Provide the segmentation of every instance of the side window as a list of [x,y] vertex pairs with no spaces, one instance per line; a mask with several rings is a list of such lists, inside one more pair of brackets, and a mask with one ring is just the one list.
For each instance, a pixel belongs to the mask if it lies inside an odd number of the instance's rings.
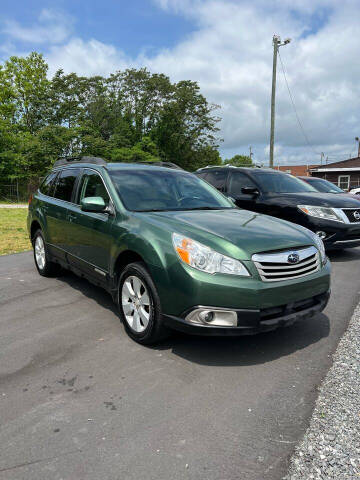
[[57,172],[52,172],[54,173],[51,173],[45,178],[40,187],[39,190],[42,194],[49,196],[53,196],[54,183],[55,177],[56,179]]
[[224,191],[227,174],[227,170],[213,170],[215,171],[211,171],[207,172],[206,180],[210,183],[216,188],[221,191]]
[[207,172],[202,172],[200,173],[196,173],[196,174],[198,177],[203,179],[207,181]]
[[233,195],[234,197],[242,195],[241,189],[244,187],[252,187],[257,188],[257,187],[254,183],[248,176],[241,172],[237,172],[235,171],[231,173],[229,183],[229,188],[228,190],[230,195]]
[[110,199],[105,186],[99,174],[95,172],[87,172],[82,176],[77,203],[80,204],[82,199],[88,197],[102,197],[108,206]]
[[56,186],[54,197],[66,201],[71,202],[72,198],[72,193],[74,188],[75,182],[80,170],[72,168],[73,169],[67,169],[62,171],[59,176],[57,181]]

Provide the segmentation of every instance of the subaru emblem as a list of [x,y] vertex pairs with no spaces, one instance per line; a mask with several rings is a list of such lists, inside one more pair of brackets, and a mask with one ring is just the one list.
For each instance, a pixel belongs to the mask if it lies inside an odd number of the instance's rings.
[[300,258],[298,254],[296,253],[291,253],[292,254],[288,255],[288,257],[287,259],[288,263],[294,264],[298,263]]

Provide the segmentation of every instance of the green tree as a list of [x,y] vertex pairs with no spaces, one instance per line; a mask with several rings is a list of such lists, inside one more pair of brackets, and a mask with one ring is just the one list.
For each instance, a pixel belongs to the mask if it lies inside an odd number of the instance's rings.
[[173,83],[163,74],[152,73],[145,69],[130,69],[112,74],[106,78],[100,76],[86,77],[73,73],[65,74],[60,68],[51,80],[47,79],[48,66],[40,54],[34,52],[26,57],[11,57],[0,68],[0,173],[13,178],[29,178],[36,175],[42,176],[58,156],[69,155],[97,155],[112,161],[171,161],[189,170],[195,170],[201,166],[222,163],[218,151],[217,125],[219,118],[215,115],[216,105],[209,104],[202,94],[196,82],[184,81]]
[[244,155],[237,154],[232,157],[232,158],[224,160],[224,164],[229,164],[235,166],[242,167],[240,166],[247,167],[252,167],[253,163],[251,157]]
[[32,134],[46,123],[50,83],[46,77],[47,73],[48,67],[41,54],[33,52],[27,57],[21,57],[13,56],[8,60],[4,64],[0,78],[1,83],[0,90],[4,86],[7,91],[12,104],[13,116],[12,120],[22,126]]
[[0,179],[16,179],[22,174],[22,162],[23,158],[22,153],[21,136],[16,126],[15,126],[8,121],[0,118]]
[[84,106],[86,95],[86,85],[87,81],[86,77],[80,77],[73,73],[65,75],[62,69],[59,69],[52,78],[51,82],[49,108],[50,106],[49,118],[49,122],[54,124],[66,126],[69,128],[78,126],[79,122]]
[[157,148],[154,142],[148,137],[143,137],[142,140],[132,147],[131,148],[125,147],[117,148],[113,149],[110,156],[112,161],[123,162],[150,162],[157,161],[161,160],[158,154]]
[[199,167],[196,163],[196,153],[200,151],[205,147],[216,149],[218,145],[216,135],[218,131],[217,124],[219,118],[213,115],[214,110],[218,108],[216,105],[212,105],[208,103],[204,96],[200,94],[199,87],[196,82],[188,81],[182,81],[175,85],[175,90],[170,102],[165,104],[161,113],[159,121],[154,130],[154,138],[155,138],[163,157],[167,160],[178,164],[185,169],[194,170]]

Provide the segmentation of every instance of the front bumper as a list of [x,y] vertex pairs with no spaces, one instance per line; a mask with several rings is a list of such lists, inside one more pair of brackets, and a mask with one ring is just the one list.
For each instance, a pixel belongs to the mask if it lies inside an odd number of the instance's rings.
[[277,328],[291,325],[295,322],[304,319],[309,318],[321,312],[327,305],[330,295],[330,289],[326,292],[303,300],[297,301],[276,307],[261,309],[239,309],[235,310],[237,314],[238,323],[236,327],[222,327],[211,325],[190,323],[184,319],[191,311],[199,307],[198,306],[186,311],[179,317],[168,315],[163,315],[165,323],[168,327],[188,333],[199,335],[225,336],[251,335],[273,330]]
[[330,289],[330,276],[331,266],[329,260],[318,272],[302,277],[289,280],[269,282],[261,281],[260,276],[253,261],[243,261],[252,277],[241,277],[234,275],[216,274],[212,275],[198,270],[176,261],[168,269],[160,268],[151,270],[159,295],[163,313],[171,317],[184,318],[183,314],[195,306],[206,306],[224,309],[254,311],[262,310],[292,303],[325,293]]
[[309,217],[308,216],[307,221],[304,225],[315,233],[319,231],[322,231],[326,233],[326,238],[323,240],[326,247],[336,243],[340,245],[341,241],[345,245],[354,247],[360,245],[360,224],[343,223]]

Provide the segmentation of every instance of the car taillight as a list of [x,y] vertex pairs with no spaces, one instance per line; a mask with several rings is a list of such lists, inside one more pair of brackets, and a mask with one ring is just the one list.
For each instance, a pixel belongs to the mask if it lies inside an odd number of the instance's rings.
[[33,196],[31,193],[28,200],[28,204],[30,205],[32,201],[33,197]]

